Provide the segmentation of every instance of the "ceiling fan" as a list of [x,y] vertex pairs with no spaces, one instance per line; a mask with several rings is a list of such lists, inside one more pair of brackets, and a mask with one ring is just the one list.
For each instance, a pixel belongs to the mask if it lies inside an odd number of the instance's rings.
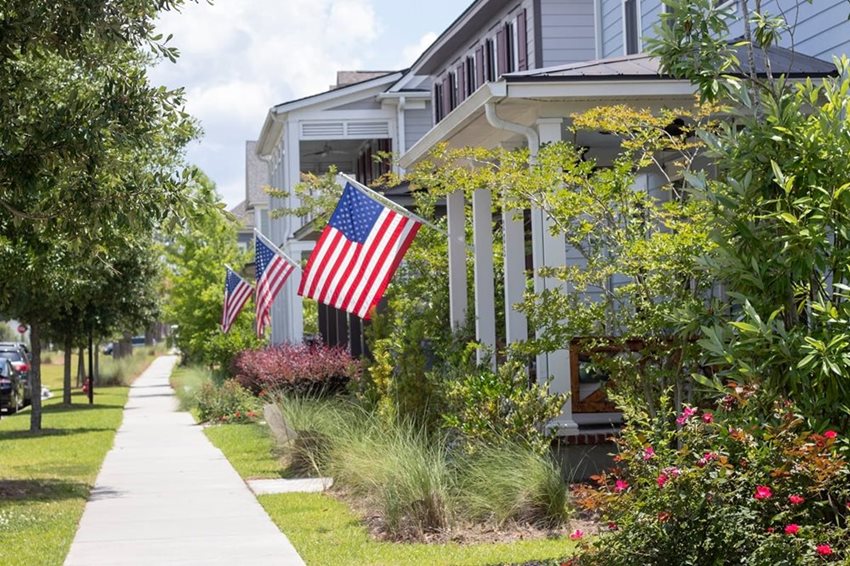
[[319,157],[325,157],[334,154],[345,154],[349,153],[343,150],[335,149],[328,143],[325,143],[322,148],[322,149],[316,152],[306,154],[306,156]]

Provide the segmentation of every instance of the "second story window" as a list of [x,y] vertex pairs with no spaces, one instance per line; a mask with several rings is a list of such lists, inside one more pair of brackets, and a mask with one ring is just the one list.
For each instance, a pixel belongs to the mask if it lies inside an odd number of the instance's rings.
[[473,93],[474,93],[478,86],[476,78],[477,77],[476,66],[476,62],[474,57],[466,57],[464,68],[465,72],[465,85],[466,89],[465,96],[467,97]]
[[485,45],[485,81],[490,82],[495,81],[497,77],[497,51],[495,39],[491,38],[486,40]]
[[639,0],[623,0],[623,15],[624,49],[626,55],[636,54],[640,52],[640,36],[639,13]]
[[453,71],[448,74],[449,102],[449,111],[453,110],[457,106],[459,101],[458,78],[456,73],[457,72]]
[[510,73],[516,71],[517,67],[516,63],[517,59],[517,52],[516,29],[515,21],[505,23],[505,33],[504,35],[506,42],[505,48],[507,57],[506,60],[506,72]]

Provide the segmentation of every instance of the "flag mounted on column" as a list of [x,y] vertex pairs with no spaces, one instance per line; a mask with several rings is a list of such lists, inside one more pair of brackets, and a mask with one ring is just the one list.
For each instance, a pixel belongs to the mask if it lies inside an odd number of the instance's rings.
[[266,327],[271,324],[271,308],[275,298],[295,268],[294,264],[279,250],[262,236],[259,232],[255,231],[256,290],[256,329],[258,337],[262,337]]
[[347,182],[339,202],[311,255],[301,281],[299,294],[365,319],[369,319],[371,311],[380,300],[390,280],[421,226],[420,221],[385,206]]
[[224,303],[221,324],[221,329],[223,333],[227,333],[253,292],[253,287],[229,267],[226,270]]

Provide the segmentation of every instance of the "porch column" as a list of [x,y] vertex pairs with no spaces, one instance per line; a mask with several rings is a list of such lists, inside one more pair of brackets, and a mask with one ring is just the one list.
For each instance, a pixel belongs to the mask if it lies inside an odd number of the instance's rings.
[[[300,158],[300,123],[295,120],[289,120],[286,125],[285,134],[287,152],[286,157],[286,174],[285,187],[289,193],[288,204],[291,209],[299,206],[298,198],[294,193],[294,187],[301,181]],[[290,343],[301,343],[304,337],[303,320],[303,302],[297,291],[300,280],[297,274],[293,274],[286,283],[281,291],[280,295],[284,297],[287,306],[286,329],[287,338]],[[283,248],[285,252],[297,261],[300,257],[300,250],[289,244],[288,240],[293,237],[294,223],[291,219],[288,228],[288,233],[284,235],[288,245]]]
[[528,336],[527,320],[525,315],[516,310],[515,305],[522,301],[526,285],[526,262],[524,225],[523,214],[521,210],[503,210],[502,216],[504,247],[504,287],[506,334],[507,343],[511,344],[526,340]]
[[[286,327],[286,322],[288,315],[285,293],[281,292],[274,300],[271,309],[271,325],[270,344],[275,345],[288,342]],[[289,225],[288,219],[284,217],[272,218],[271,211],[277,209],[289,207],[288,200],[272,197],[270,205],[269,231],[266,235],[274,244],[279,244],[285,241]],[[273,171],[271,184],[276,189],[284,189],[286,185],[286,138],[276,148],[276,164]]]
[[457,190],[447,196],[448,263],[449,279],[450,317],[452,330],[457,330],[465,324],[468,305],[467,290],[465,215],[465,202],[463,190]]
[[[491,351],[491,366],[495,369],[496,338],[495,319],[495,299],[492,220],[492,198],[490,189],[478,189],[473,192],[472,202],[474,253],[474,282],[475,294],[476,338],[482,345]],[[477,355],[479,364],[484,359],[484,351],[480,349]]]
[[[532,229],[534,262],[535,266],[534,285],[536,292],[558,289],[567,293],[564,283],[557,279],[540,277],[536,271],[541,267],[561,267],[567,265],[567,249],[564,235],[551,235],[552,219],[542,210],[535,208],[532,212]],[[566,344],[564,348],[538,356],[537,365],[538,382],[544,382],[551,376],[550,392],[557,394],[571,392],[571,385],[569,352]],[[541,144],[562,141],[562,118],[544,118],[538,120],[537,125]],[[572,416],[572,399],[564,405],[561,415],[552,421],[549,425],[557,428],[559,434],[568,435],[576,433],[579,428]]]

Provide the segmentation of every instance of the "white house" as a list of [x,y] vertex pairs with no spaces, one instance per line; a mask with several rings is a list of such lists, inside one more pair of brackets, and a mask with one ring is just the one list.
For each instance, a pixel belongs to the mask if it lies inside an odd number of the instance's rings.
[[[257,145],[257,153],[271,164],[271,185],[287,190],[297,182],[301,171],[321,171],[331,163],[367,182],[371,171],[363,156],[380,147],[400,155],[398,167],[407,169],[423,159],[438,142],[454,146],[528,146],[533,154],[541,143],[563,140],[568,115],[602,104],[630,103],[643,107],[681,106],[693,101],[694,89],[689,83],[659,75],[657,62],[641,53],[644,38],[651,34],[662,8],[661,0],[476,0],[407,70],[371,77],[307,98],[281,104],[270,110]],[[765,0],[764,8],[782,10],[797,26],[769,55],[774,71],[797,76],[823,76],[834,72],[830,57],[850,51],[850,7],[842,0]],[[468,307],[475,310],[477,339],[492,346],[496,341],[490,194],[482,188],[472,198],[475,256],[475,300],[472,306],[466,304],[465,247],[453,235],[464,231],[464,196],[458,192],[448,199],[452,323],[463,321]],[[511,342],[527,338],[526,320],[511,306],[518,303],[526,286],[525,227],[509,212],[504,216],[506,336]],[[557,423],[566,436],[616,419],[618,415],[573,412],[583,393],[574,389],[576,365],[567,348],[538,357],[537,373],[541,380],[553,375],[552,390],[574,392]],[[549,219],[539,210],[531,210],[531,234],[534,268],[580,262],[561,239],[548,234]],[[301,303],[295,292],[299,281],[290,281],[273,311],[273,342],[298,341],[303,335]],[[293,238],[307,219],[290,216],[271,220],[268,234],[294,256],[310,251],[312,244]],[[575,140],[602,164],[616,152],[616,139],[588,131]],[[658,174],[646,173],[640,187],[650,191],[662,185]],[[534,275],[534,289],[542,290],[560,283]],[[270,209],[294,207],[293,201],[272,200]]]

